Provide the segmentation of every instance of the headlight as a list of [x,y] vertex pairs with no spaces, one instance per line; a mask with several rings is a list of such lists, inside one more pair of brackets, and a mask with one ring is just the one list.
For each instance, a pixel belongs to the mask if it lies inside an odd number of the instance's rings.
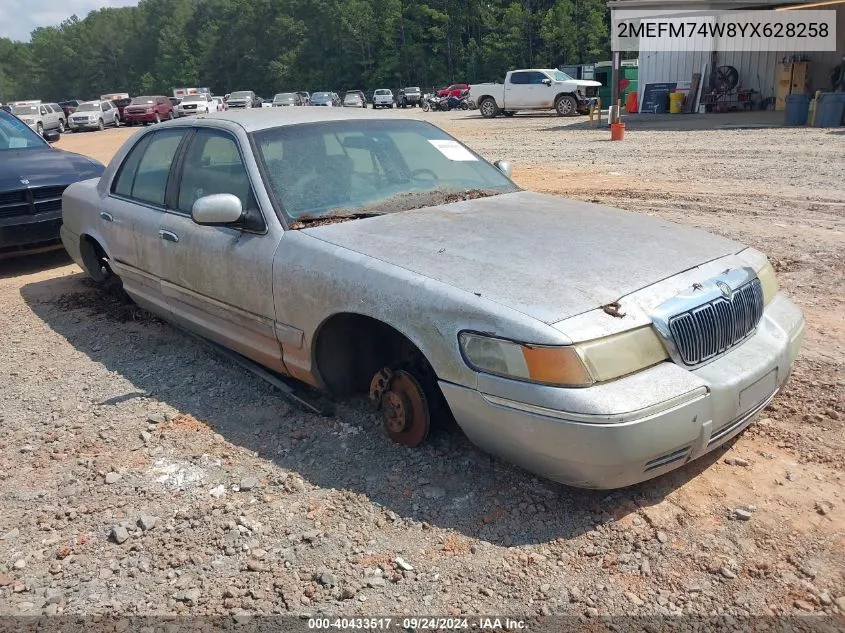
[[488,337],[463,331],[459,337],[460,347],[465,359],[470,366],[478,371],[534,382],[564,386],[588,386],[594,382],[574,347],[557,347],[525,345],[502,339]]
[[763,295],[764,306],[766,305],[774,298],[778,291],[778,286],[775,272],[770,262],[767,262],[764,267],[757,271],[757,276],[761,284]]
[[540,346],[524,344],[467,332],[461,333],[459,338],[461,350],[467,363],[475,370],[526,381],[558,386],[583,387],[621,377],[641,370],[666,360],[669,356],[658,335],[649,325],[618,334],[569,346]]
[[578,344],[574,347],[580,351],[588,369],[596,381],[602,382],[636,372],[666,360],[669,356],[658,335],[651,326],[647,326]]
[[29,125],[36,123],[34,122],[36,121],[32,118],[26,117],[27,118],[23,118],[23,122]]

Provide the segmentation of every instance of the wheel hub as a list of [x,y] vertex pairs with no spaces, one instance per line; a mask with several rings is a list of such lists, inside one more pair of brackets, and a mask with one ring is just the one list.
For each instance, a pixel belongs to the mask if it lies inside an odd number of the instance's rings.
[[385,367],[375,375],[371,383],[370,392],[370,401],[381,411],[383,422],[390,438],[395,442],[411,447],[417,447],[426,437],[430,427],[430,417],[428,404],[422,387],[413,375],[403,370],[393,371]]

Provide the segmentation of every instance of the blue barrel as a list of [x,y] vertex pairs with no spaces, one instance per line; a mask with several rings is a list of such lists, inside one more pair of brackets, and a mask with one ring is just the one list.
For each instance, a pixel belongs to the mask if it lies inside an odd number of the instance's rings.
[[845,92],[829,92],[827,93],[821,93],[816,106],[816,112],[814,124],[817,127],[837,127],[843,125],[843,119],[845,119]]
[[808,94],[791,94],[786,96],[785,103],[785,125],[792,126],[799,126],[807,124],[809,111],[810,97]]

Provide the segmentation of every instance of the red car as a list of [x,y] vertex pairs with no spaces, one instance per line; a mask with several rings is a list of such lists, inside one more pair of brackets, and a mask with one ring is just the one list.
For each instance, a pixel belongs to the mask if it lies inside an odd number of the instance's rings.
[[125,107],[121,118],[123,122],[130,125],[136,123],[157,123],[165,119],[172,119],[176,116],[173,110],[173,106],[169,98],[165,96],[140,96],[132,99],[130,103]]
[[446,88],[438,90],[435,94],[439,97],[450,97],[452,96],[460,98],[464,92],[470,90],[470,85],[463,83],[458,83],[450,85]]

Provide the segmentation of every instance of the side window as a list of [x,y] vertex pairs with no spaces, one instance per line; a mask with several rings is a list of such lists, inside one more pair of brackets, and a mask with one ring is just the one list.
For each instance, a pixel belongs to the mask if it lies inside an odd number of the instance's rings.
[[153,135],[147,135],[140,140],[132,149],[125,159],[119,170],[118,174],[112,185],[112,193],[126,197],[131,197],[132,189],[138,165]]
[[46,106],[42,105],[40,108],[40,113],[41,115],[45,115],[49,113],[49,111]]
[[544,80],[549,79],[544,73],[535,71],[534,72],[526,73],[530,75],[529,83],[534,84],[543,84]]
[[528,84],[529,82],[529,73],[525,72],[513,72],[510,77],[510,83],[519,85]]
[[160,206],[164,205],[168,179],[172,163],[186,129],[173,129],[156,132],[142,139],[125,160],[114,186],[114,192],[140,201]]
[[108,111],[112,109],[111,104],[108,102],[104,102],[101,107],[103,111]]
[[[178,209],[183,212],[190,213],[196,200],[207,195],[226,193],[236,195],[252,220],[251,228],[258,228],[254,221],[261,218],[257,203],[253,195],[251,185],[236,142],[232,136],[219,131],[203,129],[197,131],[185,155],[179,192]],[[264,225],[263,220],[257,224]]]

